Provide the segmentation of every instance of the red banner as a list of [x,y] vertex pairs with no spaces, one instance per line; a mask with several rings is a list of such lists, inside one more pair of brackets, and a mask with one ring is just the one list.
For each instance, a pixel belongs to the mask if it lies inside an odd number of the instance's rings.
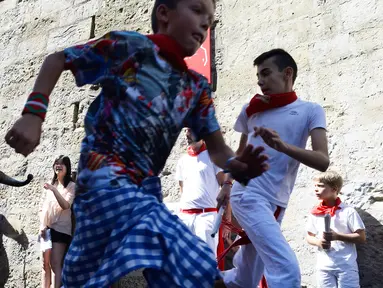
[[185,58],[185,60],[189,68],[201,74],[206,77],[209,83],[211,83],[211,47],[210,34],[210,30],[209,28],[207,37],[205,41],[193,56]]

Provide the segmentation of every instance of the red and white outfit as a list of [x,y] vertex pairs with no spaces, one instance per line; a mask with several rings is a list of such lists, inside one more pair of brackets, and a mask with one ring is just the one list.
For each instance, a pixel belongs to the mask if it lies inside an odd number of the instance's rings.
[[241,246],[233,260],[234,268],[225,272],[224,278],[225,286],[239,288],[257,287],[264,273],[269,288],[287,287],[292,288],[301,288],[301,279],[299,265],[295,254],[284,237],[281,230],[280,225],[291,194],[293,189],[300,163],[294,159],[269,147],[260,137],[253,137],[254,127],[265,127],[276,131],[284,142],[304,149],[312,129],[319,128],[326,128],[325,114],[323,108],[317,104],[296,99],[295,92],[285,94],[292,99],[289,103],[284,103],[276,107],[257,112],[255,108],[246,104],[240,114],[234,126],[235,131],[248,135],[248,144],[252,144],[254,147],[261,146],[265,147],[265,154],[269,156],[269,162],[270,169],[261,176],[250,180],[246,188],[235,182],[232,188],[230,199],[233,213],[239,223],[245,231],[251,241],[251,244]]
[[[317,258],[317,288],[328,288],[345,287],[356,288],[360,287],[359,282],[359,274],[357,262],[357,253],[355,244],[341,241],[331,241],[331,249],[325,250],[318,247]],[[345,204],[339,201],[338,209],[333,209],[333,213],[328,213],[332,216],[331,221],[330,228],[336,232],[347,234],[355,233],[358,230],[365,230],[364,224],[356,210],[352,207]],[[306,230],[320,238],[325,230],[324,216],[327,211],[320,212],[324,209],[314,209],[308,219]],[[316,208],[322,208],[320,206]]]
[[192,232],[206,242],[217,257],[217,248],[220,236],[211,237],[211,233],[217,214],[217,203],[216,198],[220,190],[220,186],[217,180],[217,174],[222,170],[212,162],[204,144],[198,153],[194,153],[188,148],[189,153],[182,156],[178,162],[176,170],[176,180],[183,182],[181,199],[180,200],[180,211],[178,216]]

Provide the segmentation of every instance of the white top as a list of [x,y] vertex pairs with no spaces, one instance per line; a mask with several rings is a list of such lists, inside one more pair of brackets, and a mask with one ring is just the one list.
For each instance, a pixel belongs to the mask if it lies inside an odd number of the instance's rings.
[[216,196],[217,198],[220,188],[216,175],[222,170],[213,163],[210,158],[207,149],[196,156],[191,156],[187,154],[183,155],[177,163],[176,174],[176,181],[183,181],[183,190],[180,201],[180,208],[183,209],[206,208],[215,208],[217,205]]
[[[50,227],[58,232],[63,233],[68,235],[72,235],[72,228],[71,209],[63,210],[60,206],[53,192],[49,190],[45,190],[45,199],[42,207],[40,217],[41,217],[40,226],[40,230],[46,227]],[[60,183],[55,185],[58,191],[69,204],[72,205],[75,195],[75,182],[70,182],[65,189]]]
[[[317,260],[317,268],[323,270],[330,270],[350,268],[358,269],[356,260],[357,258],[356,244],[339,241],[332,241],[330,250],[324,250],[318,247]],[[345,234],[350,234],[355,232],[360,229],[365,230],[364,224],[356,210],[352,207],[342,203],[338,206],[342,208],[336,211],[335,215],[331,219],[330,228],[336,232],[339,232]],[[314,234],[317,238],[321,238],[325,229],[324,219],[324,215],[320,215],[318,216],[310,214],[307,225],[306,230]]]
[[284,142],[304,149],[311,131],[316,128],[322,128],[326,129],[326,124],[325,113],[322,107],[318,104],[298,99],[292,103],[283,107],[273,109],[257,113],[247,118],[246,109],[249,104],[244,106],[234,126],[235,131],[248,135],[248,144],[252,144],[254,147],[261,146],[265,148],[265,154],[269,156],[268,164],[269,162],[270,169],[261,176],[250,180],[246,188],[242,187],[239,183],[235,182],[232,191],[232,195],[244,193],[245,190],[251,190],[251,193],[256,193],[260,194],[272,203],[282,207],[287,207],[288,202],[295,183],[298,169],[300,163],[292,158],[269,147],[260,136],[253,138],[254,127],[262,127],[269,128],[276,131]]

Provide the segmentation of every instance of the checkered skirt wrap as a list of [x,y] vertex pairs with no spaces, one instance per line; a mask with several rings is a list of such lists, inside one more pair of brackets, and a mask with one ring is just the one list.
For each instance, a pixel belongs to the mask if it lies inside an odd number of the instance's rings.
[[64,261],[63,276],[64,287],[108,287],[122,277],[130,272],[145,267],[144,275],[150,287],[213,287],[214,280],[220,278],[213,252],[208,247],[204,242],[190,232],[177,216],[171,214],[162,201],[160,181],[158,177],[151,177],[144,180],[140,188],[126,180],[119,180],[107,187],[88,192],[77,196],[74,203],[74,211],[76,218],[76,228],[73,240]]

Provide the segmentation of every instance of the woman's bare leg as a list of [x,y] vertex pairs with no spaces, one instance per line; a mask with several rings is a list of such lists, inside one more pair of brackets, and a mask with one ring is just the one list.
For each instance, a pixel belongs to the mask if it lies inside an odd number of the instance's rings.
[[51,286],[51,270],[50,261],[51,249],[48,250],[42,253],[42,288],[50,288]]
[[51,259],[50,261],[52,269],[53,275],[54,288],[59,288],[63,285],[61,284],[62,276],[61,278],[64,256],[66,251],[67,245],[68,244],[63,243],[59,243],[53,242],[52,245]]

